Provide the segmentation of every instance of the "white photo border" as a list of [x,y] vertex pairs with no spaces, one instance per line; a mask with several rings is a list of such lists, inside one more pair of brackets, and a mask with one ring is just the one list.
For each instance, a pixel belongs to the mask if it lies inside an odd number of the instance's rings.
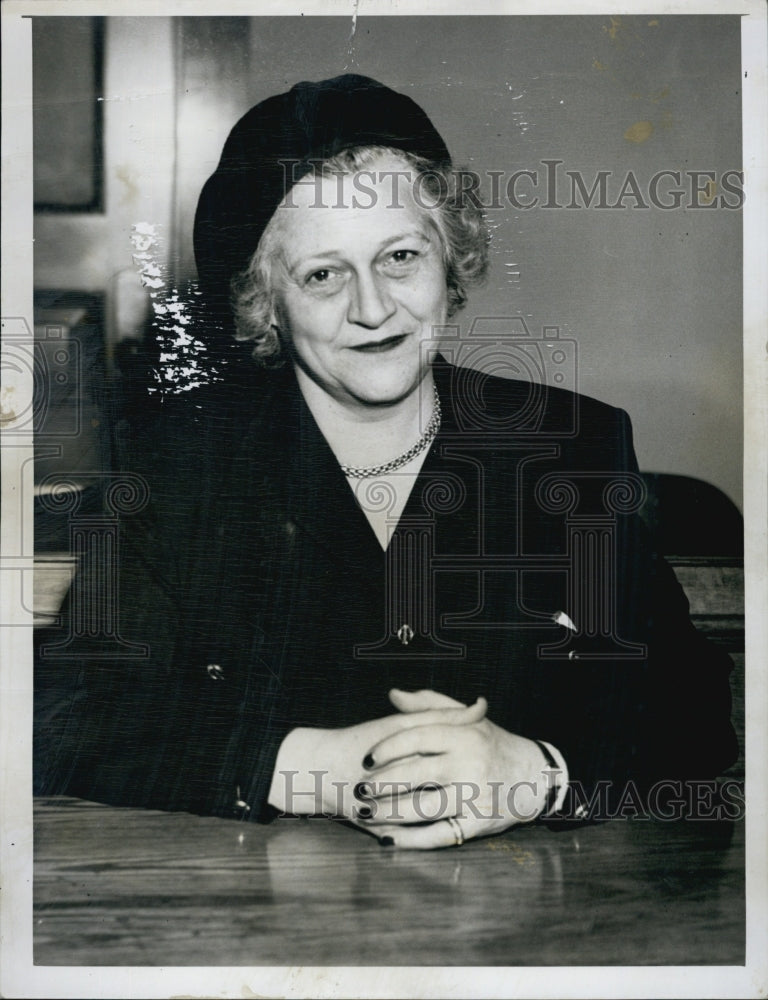
[[[4,619],[17,627],[5,628],[0,643],[2,839],[0,845],[2,884],[0,992],[5,997],[143,997],[189,996],[544,997],[755,997],[768,995],[768,913],[766,776],[768,680],[764,657],[768,648],[768,550],[766,546],[768,431],[766,325],[768,314],[768,90],[766,86],[766,6],[759,0],[670,1],[664,4],[663,14],[742,14],[743,142],[746,203],[744,215],[745,524],[747,712],[747,958],[745,967],[407,968],[168,968],[42,967],[32,964],[31,623],[20,602],[5,594]],[[177,16],[213,13],[211,2],[136,0],[116,3],[94,0],[7,0],[3,4],[3,118],[2,317],[24,317],[32,329],[32,233],[31,15]],[[302,14],[345,16],[466,13],[466,3],[422,0],[406,9],[398,0],[312,0],[302,4],[260,0],[256,3],[230,0],[215,8],[218,17]],[[25,554],[16,550],[16,526],[24,477],[31,476],[31,445],[2,448],[2,554],[22,569]],[[484,2],[473,3],[473,15],[658,14],[657,5],[627,0],[621,4],[602,2],[557,3]],[[7,380],[21,411],[31,403],[31,379],[21,376]]]

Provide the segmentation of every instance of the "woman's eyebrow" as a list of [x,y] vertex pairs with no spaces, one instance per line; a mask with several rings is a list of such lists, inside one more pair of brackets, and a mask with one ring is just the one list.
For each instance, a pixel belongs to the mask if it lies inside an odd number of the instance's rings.
[[296,280],[299,273],[312,268],[321,268],[331,261],[343,261],[344,257],[343,251],[338,249],[328,249],[295,258],[291,257],[284,249],[280,254],[281,263],[285,272],[291,279]]
[[426,243],[431,241],[428,233],[419,228],[405,231],[388,238],[379,246],[379,250],[385,249],[391,245],[402,240],[413,239],[418,239]]
[[[321,250],[293,259],[284,248],[281,253],[281,257],[286,268],[291,274],[307,266],[311,266],[313,262],[321,263],[330,258],[341,260],[345,259],[346,251],[342,248],[330,248]],[[428,233],[420,229],[408,230],[388,237],[376,247],[375,253],[379,253],[394,244],[403,240],[416,239],[424,243],[432,243]]]

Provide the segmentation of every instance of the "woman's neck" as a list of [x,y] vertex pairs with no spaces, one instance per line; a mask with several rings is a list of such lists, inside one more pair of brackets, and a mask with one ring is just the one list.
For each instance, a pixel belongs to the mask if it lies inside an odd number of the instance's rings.
[[368,405],[363,403],[346,405],[330,395],[298,367],[297,380],[303,396],[319,428],[341,465],[357,467],[371,467],[393,460],[413,446],[426,429],[432,415],[434,395],[433,373],[429,370],[416,390],[396,404],[382,406]]

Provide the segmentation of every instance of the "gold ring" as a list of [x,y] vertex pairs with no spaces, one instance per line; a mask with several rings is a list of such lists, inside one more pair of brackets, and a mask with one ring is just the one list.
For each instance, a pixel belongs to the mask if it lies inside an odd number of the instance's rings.
[[461,846],[464,842],[465,838],[464,837],[463,831],[456,817],[448,817],[447,821],[454,836],[455,842],[455,846]]

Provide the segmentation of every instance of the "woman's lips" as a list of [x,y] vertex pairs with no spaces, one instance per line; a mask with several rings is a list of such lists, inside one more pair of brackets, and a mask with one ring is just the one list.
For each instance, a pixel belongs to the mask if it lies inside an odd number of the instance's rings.
[[401,344],[406,338],[408,334],[401,334],[385,338],[379,341],[372,341],[352,347],[352,350],[363,353],[381,353],[392,350]]

